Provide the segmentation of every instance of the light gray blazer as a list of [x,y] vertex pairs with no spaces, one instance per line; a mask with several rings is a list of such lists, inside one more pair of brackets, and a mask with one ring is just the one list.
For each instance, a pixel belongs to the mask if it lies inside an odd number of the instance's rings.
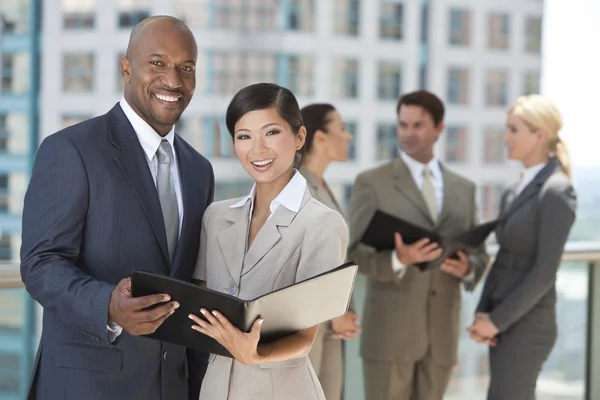
[[[247,252],[246,247],[249,224],[250,201],[240,208],[229,208],[241,199],[228,200],[211,204],[204,214],[200,245],[200,250],[194,278],[206,281],[208,288],[246,299],[251,299],[291,285],[337,267],[344,262],[348,237],[346,224],[342,216],[314,199],[307,187],[299,210],[297,214],[280,206],[259,232]],[[202,387],[200,399],[230,400],[249,399],[277,399],[296,400],[325,399],[319,382],[307,357],[280,363],[252,366],[247,366],[226,357],[210,355],[209,366]]]

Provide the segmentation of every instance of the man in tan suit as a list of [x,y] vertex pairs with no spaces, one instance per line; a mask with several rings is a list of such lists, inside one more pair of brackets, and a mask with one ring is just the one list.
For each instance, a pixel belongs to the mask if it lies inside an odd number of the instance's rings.
[[[398,137],[403,153],[395,160],[359,175],[353,189],[349,211],[350,223],[350,237],[349,258],[358,263],[361,272],[369,278],[363,318],[363,334],[361,340],[361,355],[363,362],[367,400],[441,400],[457,360],[462,284],[468,290],[472,290],[484,273],[488,260],[484,247],[470,253],[458,252],[459,259],[439,260],[442,250],[437,243],[428,243],[426,239],[409,245],[404,243],[398,233],[395,238],[396,251],[378,251],[360,242],[375,211],[380,210],[435,231],[443,236],[464,231],[477,223],[476,191],[474,183],[450,171],[434,156],[433,147],[444,128],[444,105],[438,97],[426,91],[418,91],[402,96],[398,102]],[[434,262],[437,266],[429,270],[422,271],[414,265],[424,262]]]

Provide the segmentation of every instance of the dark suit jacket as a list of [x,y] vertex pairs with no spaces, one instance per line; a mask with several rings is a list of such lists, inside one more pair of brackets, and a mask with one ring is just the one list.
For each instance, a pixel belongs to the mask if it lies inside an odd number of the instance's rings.
[[210,163],[177,135],[174,143],[181,178],[184,213],[180,239],[172,267],[168,259],[166,235],[157,192],[144,153],[131,124],[118,104],[107,114],[65,129],[46,138],[39,148],[24,205],[21,258],[21,275],[28,292],[44,309],[42,334],[34,369],[30,398],[71,400],[92,399],[141,399],[148,400],[197,398],[206,363],[205,355],[180,346],[122,333],[115,343],[109,343],[107,335],[108,305],[115,285],[136,267],[190,281],[197,257],[202,217],[205,209],[213,201],[214,177]]

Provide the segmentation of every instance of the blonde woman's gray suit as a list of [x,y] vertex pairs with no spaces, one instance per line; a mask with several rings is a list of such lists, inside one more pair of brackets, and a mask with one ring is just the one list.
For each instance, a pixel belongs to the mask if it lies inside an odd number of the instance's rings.
[[[347,227],[342,216],[313,199],[307,187],[298,213],[291,211],[280,205],[262,228],[247,251],[246,248],[251,204],[248,200],[242,208],[229,207],[242,199],[227,200],[211,204],[205,212],[199,257],[194,278],[206,281],[208,288],[246,299],[250,299],[288,286],[339,266],[344,262],[347,239]],[[321,400],[325,398],[317,377],[307,357],[279,363],[247,366],[227,357],[211,355],[200,395],[200,400]]]
[[490,348],[490,365],[491,379],[487,400],[533,400],[538,375],[557,338],[555,281],[557,271],[568,235],[575,218],[576,206],[576,194],[568,178],[561,170],[557,159],[552,158],[527,186],[509,203],[512,193],[508,190],[503,196],[501,206],[501,222],[495,232],[500,248],[485,284],[477,312],[490,312],[490,317],[500,331],[497,345]]
[[[422,400],[441,400],[456,361],[460,327],[461,291],[462,281],[438,268],[424,271],[408,266],[404,275],[400,280],[392,268],[392,251],[378,251],[360,242],[375,211],[380,210],[445,235],[461,232],[477,224],[477,209],[474,184],[442,166],[443,190],[443,202],[440,214],[436,224],[432,219],[422,195],[402,158],[393,161],[359,175],[354,185],[349,212],[350,232],[349,257],[358,264],[360,272],[369,277],[362,319],[361,353],[364,369],[367,400],[408,400],[413,397]],[[468,254],[475,273],[474,281],[464,283],[467,290],[472,290],[483,274],[487,265],[488,258],[484,246]]]
[[[342,396],[343,378],[344,374],[343,355],[343,340],[334,338],[330,322],[326,322],[320,325],[318,333],[310,353],[309,358],[322,385],[327,400],[340,400]],[[342,211],[337,202],[323,185],[319,181],[316,175],[309,170],[301,167],[299,170],[306,180],[312,196],[319,201],[328,207],[342,214]],[[353,312],[353,303],[350,308]]]

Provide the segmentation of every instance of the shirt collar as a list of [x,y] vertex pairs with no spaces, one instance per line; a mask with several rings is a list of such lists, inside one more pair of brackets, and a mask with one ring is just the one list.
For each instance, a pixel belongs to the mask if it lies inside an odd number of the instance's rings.
[[522,173],[521,183],[522,182],[528,182],[532,181],[537,174],[544,168],[546,164],[545,163],[541,163],[530,167],[525,169]]
[[435,156],[426,164],[421,163],[408,155],[404,152],[401,152],[400,156],[410,171],[413,176],[417,176],[422,177],[425,164],[429,167],[433,179],[441,179],[442,175],[439,160]]
[[[145,121],[133,110],[124,97],[120,100],[120,105],[127,118],[131,124],[146,155],[148,160],[152,160],[158,149],[163,138]],[[175,153],[174,148],[174,125],[168,134],[164,138],[169,142],[173,149],[173,153]]]
[[[294,174],[291,180],[270,204],[270,210],[272,214],[278,207],[280,205],[295,213],[299,212],[307,185],[306,179],[296,170],[294,170]],[[253,203],[255,196],[256,188],[256,184],[254,184],[249,194],[238,202],[230,206],[230,208],[239,208],[244,206],[248,200]]]

